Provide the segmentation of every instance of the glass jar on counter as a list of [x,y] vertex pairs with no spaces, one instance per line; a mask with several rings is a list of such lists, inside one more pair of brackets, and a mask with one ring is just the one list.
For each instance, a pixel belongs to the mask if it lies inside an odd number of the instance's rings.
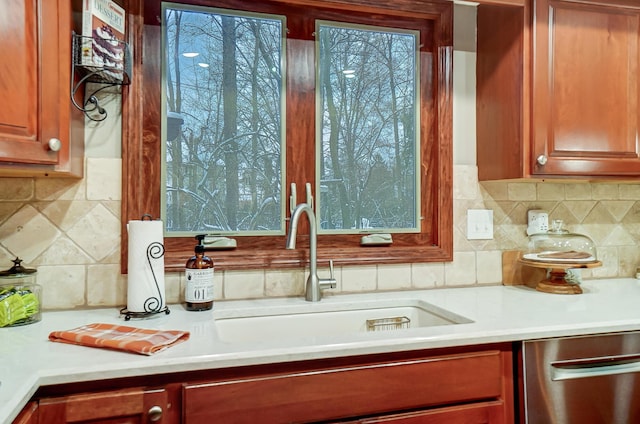
[[36,284],[36,269],[23,267],[21,259],[17,258],[13,261],[14,265],[10,268],[0,272],[0,327],[9,327],[30,324],[41,320],[41,298],[42,290],[40,285]]
[[594,242],[588,237],[582,234],[572,233],[563,228],[563,220],[554,220],[550,230],[545,233],[540,233],[529,235],[528,253],[524,255],[525,259],[548,262],[587,263],[597,261],[596,248]]

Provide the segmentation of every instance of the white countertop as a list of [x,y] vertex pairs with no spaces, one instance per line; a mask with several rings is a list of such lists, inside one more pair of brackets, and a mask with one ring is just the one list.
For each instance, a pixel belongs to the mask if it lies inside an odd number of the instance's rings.
[[[327,296],[319,303],[323,306],[352,299],[419,299],[470,319],[472,323],[408,329],[400,331],[365,333],[336,336],[285,338],[249,343],[227,343],[220,340],[215,327],[215,315],[279,305],[313,309],[317,305],[295,298],[215,302],[213,311],[188,312],[180,305],[170,305],[171,313],[144,320],[123,321],[117,308],[75,311],[44,312],[41,322],[21,327],[0,328],[0,422],[9,424],[40,386],[76,382],[290,361],[511,341],[562,336],[634,330],[640,330],[640,281],[633,279],[586,280],[582,285],[584,293],[579,295],[559,295],[542,293],[522,286],[509,287],[499,286],[456,288],[349,295]],[[96,322],[130,325],[143,328],[190,331],[190,339],[152,356],[147,356],[47,341],[49,333],[55,330],[65,330]]]

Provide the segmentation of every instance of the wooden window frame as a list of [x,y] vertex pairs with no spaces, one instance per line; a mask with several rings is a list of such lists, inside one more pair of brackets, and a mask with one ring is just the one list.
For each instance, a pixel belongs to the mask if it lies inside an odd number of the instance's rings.
[[[261,11],[275,13],[286,4],[301,12],[313,8],[329,9],[338,18],[350,13],[366,14],[376,18],[391,15],[402,18],[431,20],[433,32],[429,33],[432,55],[420,54],[421,71],[434,82],[431,86],[422,88],[420,107],[422,204],[421,211],[420,233],[394,233],[392,246],[361,247],[359,234],[318,235],[318,255],[320,266],[332,259],[337,266],[451,261],[453,253],[452,180],[452,115],[453,5],[449,1],[401,0],[264,0],[258,3]],[[122,158],[121,270],[127,272],[128,241],[126,227],[127,221],[140,219],[145,214],[160,217],[161,133],[161,56],[157,54],[161,36],[160,17],[160,2],[153,0],[127,0],[125,6],[128,14],[127,37],[133,52],[132,84],[123,93]],[[301,224],[296,250],[285,250],[285,236],[236,236],[238,247],[233,250],[217,251],[211,254],[220,269],[226,270],[299,267],[308,263],[308,226]],[[316,139],[313,121],[286,128],[287,175],[286,179],[287,199],[290,185],[295,182],[298,188],[297,199],[304,199],[304,182],[310,182],[314,188],[315,143],[298,143],[293,150],[292,141],[300,139]],[[315,118],[315,80],[304,75],[289,71],[287,75],[287,123],[303,112]],[[166,237],[165,242],[165,267],[168,272],[182,271],[196,244],[192,237]],[[289,68],[314,66],[314,43],[288,38],[287,59]],[[192,0],[174,2],[242,10],[246,2],[239,0],[210,1]]]

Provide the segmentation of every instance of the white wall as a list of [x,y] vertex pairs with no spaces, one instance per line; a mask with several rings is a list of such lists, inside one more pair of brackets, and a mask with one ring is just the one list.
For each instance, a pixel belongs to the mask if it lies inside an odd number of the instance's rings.
[[476,94],[476,7],[459,5],[455,4],[454,9],[454,38],[453,81],[454,85],[453,94],[453,161],[455,165],[476,165]]

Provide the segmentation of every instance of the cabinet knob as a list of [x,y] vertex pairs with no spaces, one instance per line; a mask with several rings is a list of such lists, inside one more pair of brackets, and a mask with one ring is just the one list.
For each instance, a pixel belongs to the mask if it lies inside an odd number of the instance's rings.
[[48,142],[48,146],[50,150],[56,152],[60,150],[62,145],[61,141],[57,138],[51,138]]
[[543,166],[547,163],[548,159],[546,155],[539,155],[536,160],[539,165]]
[[148,418],[150,422],[156,422],[160,420],[161,420],[163,411],[161,407],[156,405],[156,406],[151,407],[148,412]]

